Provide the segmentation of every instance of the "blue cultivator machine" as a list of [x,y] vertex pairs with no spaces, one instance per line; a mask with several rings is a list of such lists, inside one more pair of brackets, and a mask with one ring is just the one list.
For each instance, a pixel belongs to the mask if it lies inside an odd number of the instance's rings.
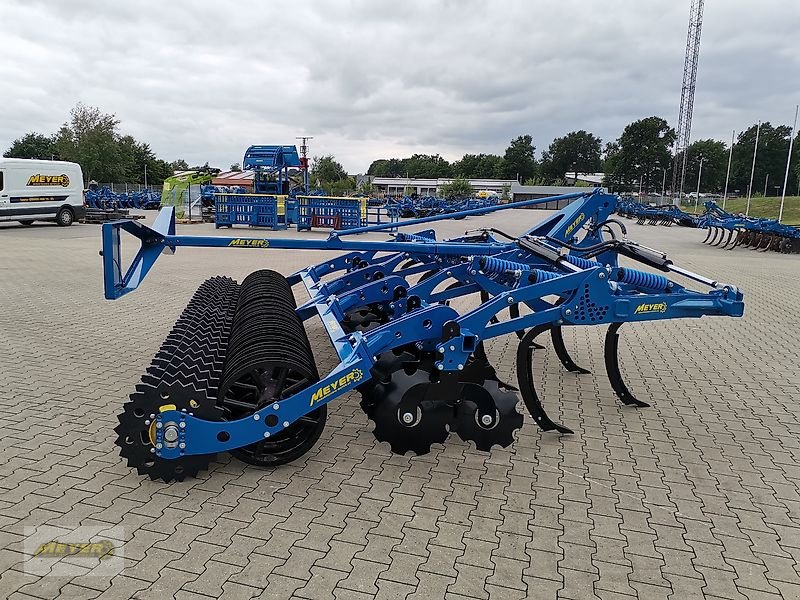
[[698,227],[708,230],[704,243],[724,248],[731,250],[739,245],[763,251],[771,250],[783,253],[800,253],[800,228],[781,224],[775,219],[771,219],[736,215],[726,212],[712,201],[704,203],[705,212],[698,220]]
[[417,218],[436,215],[449,214],[480,208],[484,208],[498,205],[500,201],[499,196],[491,196],[483,198],[459,198],[449,199],[432,196],[417,197],[407,196],[398,199],[392,198],[388,203],[398,211],[400,217],[407,218]]
[[688,227],[698,227],[698,217],[682,210],[678,206],[672,205],[649,206],[638,202],[632,199],[627,199],[619,201],[616,211],[619,214],[627,218],[635,218],[638,224],[643,224],[669,226],[676,224]]
[[97,189],[89,189],[84,193],[85,202],[88,208],[102,210],[110,210],[124,208],[146,209],[150,210],[160,208],[161,200],[161,196],[160,192],[147,189],[140,191],[125,192],[118,194],[113,192],[110,187],[104,186]]
[[[274,249],[340,251],[340,255],[286,277],[270,270],[255,271],[239,283],[225,277],[213,277],[200,286],[120,413],[117,443],[130,466],[154,479],[181,480],[206,468],[217,452],[228,452],[253,465],[279,465],[301,456],[313,446],[325,425],[328,402],[356,389],[378,440],[388,442],[393,452],[424,454],[453,433],[482,450],[509,446],[523,422],[515,387],[500,380],[484,349],[485,340],[516,333],[518,390],[535,423],[545,431],[572,432],[548,417],[534,384],[533,365],[540,334],[549,333],[558,358],[567,370],[585,374],[568,353],[561,333],[564,327],[606,325],[605,362],[611,387],[622,404],[648,406],[634,396],[622,379],[618,357],[618,330],[624,323],[705,316],[741,316],[744,310],[743,295],[735,286],[711,280],[675,265],[665,254],[626,239],[624,225],[610,217],[618,198],[596,190],[516,203],[520,206],[569,199],[571,203],[516,238],[491,227],[447,241],[438,241],[432,229],[398,234],[386,241],[347,238],[351,233],[382,231],[396,223],[332,233],[328,239],[208,237],[176,235],[172,209],[164,209],[151,228],[130,220],[103,225],[104,295],[112,300],[136,289],[162,253],[186,247],[221,247],[267,253]],[[341,362],[330,372],[320,377],[302,321],[320,319]],[[122,270],[119,241],[123,231],[141,239],[141,248],[128,269]],[[409,221],[399,226],[417,226],[447,218],[484,214],[510,207],[496,206]],[[303,285],[310,299],[296,304],[291,286]],[[472,296],[474,308],[459,312],[450,303]],[[665,274],[699,284],[703,291],[693,291]],[[634,268],[635,263],[664,274]]]

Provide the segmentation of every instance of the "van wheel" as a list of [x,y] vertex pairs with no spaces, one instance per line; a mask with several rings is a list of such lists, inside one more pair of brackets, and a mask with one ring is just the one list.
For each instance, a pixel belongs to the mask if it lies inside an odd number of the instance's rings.
[[56,221],[59,226],[69,226],[73,223],[74,219],[74,215],[71,209],[67,208],[63,208],[56,214]]
[[33,224],[34,221],[32,220],[20,220],[19,223],[25,226],[29,226]]

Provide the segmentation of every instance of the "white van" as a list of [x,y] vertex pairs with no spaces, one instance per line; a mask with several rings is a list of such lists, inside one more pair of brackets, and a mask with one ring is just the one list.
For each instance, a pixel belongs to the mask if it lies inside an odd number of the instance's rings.
[[62,226],[68,226],[85,215],[83,196],[83,179],[80,165],[71,162],[5,158],[0,158],[0,221],[18,221],[26,226],[36,221],[53,221]]

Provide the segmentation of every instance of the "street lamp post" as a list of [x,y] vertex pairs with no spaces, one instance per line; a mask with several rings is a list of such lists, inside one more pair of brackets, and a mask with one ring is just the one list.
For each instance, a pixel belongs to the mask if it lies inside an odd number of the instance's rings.
[[665,194],[665,190],[666,174],[667,169],[665,168],[663,169],[662,188],[661,201],[663,204]]
[[144,167],[144,187],[147,188],[147,165],[145,162]]
[[696,194],[695,201],[695,213],[697,212],[699,197],[700,190],[700,186],[702,171],[703,163],[705,160],[705,158],[701,156],[700,161],[698,174]]

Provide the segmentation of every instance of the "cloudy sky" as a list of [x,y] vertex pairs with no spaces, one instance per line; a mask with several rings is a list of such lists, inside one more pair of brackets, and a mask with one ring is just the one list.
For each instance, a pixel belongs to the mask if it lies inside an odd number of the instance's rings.
[[[296,135],[313,135],[312,154],[333,153],[351,173],[363,172],[374,158],[437,152],[452,160],[467,152],[502,152],[512,137],[530,132],[539,151],[570,130],[586,129],[607,140],[615,139],[630,120],[656,114],[676,123],[690,0],[508,0],[502,1],[308,0],[304,2],[173,1],[1,0],[0,13],[0,150],[29,130],[51,133],[65,120],[71,107],[80,101],[118,115],[122,131],[149,143],[160,158],[225,166],[238,161],[250,144],[294,144]],[[730,138],[731,129],[740,129],[760,119],[790,124],[800,95],[800,2],[796,0],[707,0],[705,10],[692,137]]]

